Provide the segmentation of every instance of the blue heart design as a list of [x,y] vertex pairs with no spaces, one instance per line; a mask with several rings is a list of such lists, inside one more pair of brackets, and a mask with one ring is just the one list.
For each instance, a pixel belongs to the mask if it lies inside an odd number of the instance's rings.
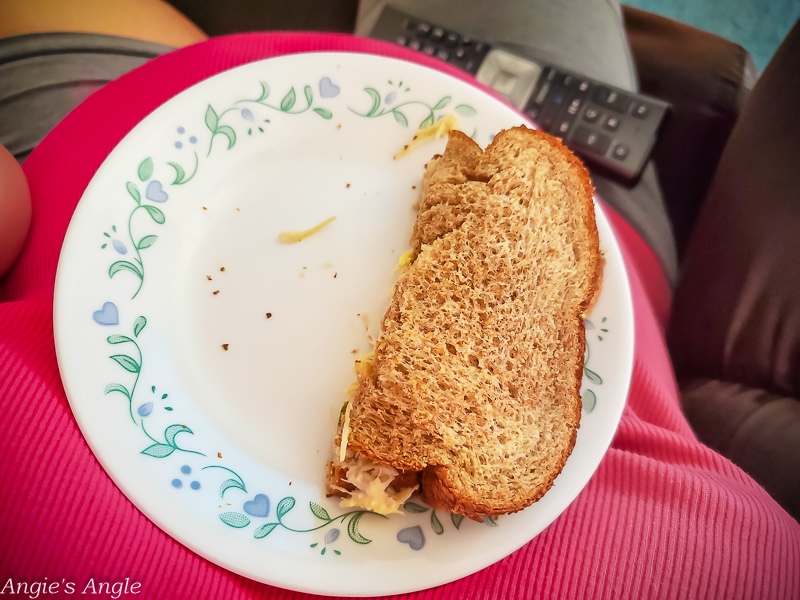
[[93,318],[99,325],[117,325],[119,322],[118,310],[115,304],[111,302],[105,302],[101,310],[98,310],[93,313]]
[[423,530],[420,526],[413,526],[415,527],[410,527],[400,530],[397,535],[397,539],[399,542],[408,544],[413,550],[419,550],[425,545],[425,538]]
[[163,189],[162,183],[158,180],[152,180],[148,185],[146,189],[146,198],[154,202],[162,203],[168,201],[168,194]]
[[340,91],[340,87],[333,83],[329,77],[323,77],[320,81],[319,86],[319,90],[321,98],[333,98],[339,95]]
[[257,494],[253,500],[246,501],[243,506],[244,511],[254,517],[264,517],[268,516],[270,507],[269,498],[263,494]]

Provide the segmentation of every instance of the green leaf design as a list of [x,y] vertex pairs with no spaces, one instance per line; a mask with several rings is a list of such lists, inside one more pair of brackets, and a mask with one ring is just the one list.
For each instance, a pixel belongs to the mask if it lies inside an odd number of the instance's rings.
[[265,537],[271,533],[275,528],[279,526],[279,522],[271,522],[263,525],[257,528],[254,533],[254,538],[261,539]]
[[148,157],[142,161],[139,165],[137,172],[138,177],[140,181],[144,182],[148,180],[152,176],[153,172],[153,162],[152,158]]
[[497,521],[492,517],[488,515],[483,517],[483,522],[484,524],[490,527],[497,527],[498,525]]
[[584,366],[584,374],[587,379],[593,383],[600,386],[603,382],[602,378],[598,374]]
[[406,116],[400,111],[395,109],[395,110],[390,111],[397,122],[405,127],[409,126],[408,125],[408,120]]
[[168,456],[174,452],[175,448],[172,446],[166,444],[156,443],[144,449],[141,453],[152,457],[159,458],[164,458]]
[[476,109],[471,106],[464,104],[460,104],[455,107],[454,110],[459,116],[468,117],[473,116],[477,113]]
[[438,535],[444,534],[444,528],[435,511],[432,511],[430,520],[433,531]]
[[358,512],[353,515],[348,522],[347,531],[351,540],[359,544],[368,544],[372,541],[361,534],[358,529],[358,524],[364,513],[362,512]]
[[304,93],[306,101],[306,103],[310,106],[313,102],[313,94],[312,89],[310,86],[306,85],[304,88]]
[[158,238],[158,235],[147,235],[140,239],[136,247],[140,250],[147,248],[151,246],[155,243]]
[[405,502],[403,505],[403,510],[409,513],[416,514],[427,512],[430,508],[417,503],[411,502]]
[[234,488],[239,489],[246,492],[244,484],[240,481],[233,479],[226,479],[220,486],[220,497],[224,498],[225,493],[230,489]]
[[108,336],[107,341],[110,344],[120,344],[128,342],[133,342],[134,340],[127,336],[118,334]]
[[250,523],[250,519],[243,514],[236,512],[226,512],[219,515],[220,520],[224,523],[234,528],[242,528],[247,527]]
[[225,136],[228,142],[228,149],[231,149],[235,145],[236,141],[236,136],[235,131],[231,126],[223,125],[218,128],[215,134],[219,134]]
[[323,118],[327,120],[332,118],[332,112],[329,110],[324,108],[318,107],[319,108],[315,108],[312,110]]
[[219,117],[216,112],[211,105],[208,105],[205,115],[204,121],[206,126],[212,133],[216,133],[219,122]]
[[261,93],[255,102],[261,102],[267,99],[270,93],[270,89],[268,85],[264,82],[260,82],[261,88]]
[[149,215],[157,224],[161,224],[165,223],[165,216],[163,212],[157,207],[150,205],[145,205],[144,208]]
[[192,430],[188,427],[184,425],[180,424],[173,424],[165,429],[164,435],[166,443],[174,447],[177,447],[175,443],[175,437],[180,433],[185,432],[191,434],[193,434]]
[[114,360],[127,371],[133,373],[139,373],[141,367],[139,363],[128,355],[119,354],[108,357]]
[[182,166],[177,163],[173,162],[166,163],[175,170],[175,177],[171,185],[180,185],[186,181],[186,173]]
[[133,331],[135,336],[137,338],[146,325],[147,321],[144,316],[139,316],[134,323]]
[[276,510],[277,518],[280,519],[291,510],[295,507],[295,501],[294,497],[284,497],[278,504]]
[[370,97],[372,101],[372,105],[369,111],[364,116],[370,117],[374,115],[379,109],[381,104],[381,97],[379,92],[373,88],[365,88],[364,90]]
[[110,265],[109,270],[109,277],[113,277],[118,273],[122,271],[126,271],[131,272],[136,275],[139,279],[143,279],[143,274],[139,268],[131,262],[127,261],[116,261]]
[[463,515],[459,515],[451,513],[451,520],[453,524],[457,530],[461,528],[460,527],[465,517]]
[[127,388],[121,384],[117,383],[111,383],[106,386],[104,390],[104,394],[109,394],[115,392],[120,393],[127,397],[130,401],[131,395]]
[[450,96],[444,96],[432,109],[433,111],[440,110],[444,108],[449,104],[452,99]]
[[137,186],[132,182],[126,182],[126,188],[129,194],[137,203],[137,204],[141,202],[141,194]]
[[588,413],[592,412],[596,406],[597,400],[596,394],[590,389],[586,389],[582,397],[582,403],[584,411]]
[[419,129],[423,129],[430,126],[431,125],[435,122],[433,113],[431,113],[427,118],[420,123],[419,128]]
[[309,505],[311,512],[318,518],[322,520],[327,522],[331,521],[331,517],[325,508],[318,504],[310,501]]
[[288,93],[284,97],[281,101],[280,106],[280,110],[283,112],[289,112],[296,102],[296,92],[293,86]]

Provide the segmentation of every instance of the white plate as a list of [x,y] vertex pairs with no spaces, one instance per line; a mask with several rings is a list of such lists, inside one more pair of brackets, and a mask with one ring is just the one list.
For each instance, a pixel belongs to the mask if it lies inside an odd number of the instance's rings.
[[[423,144],[399,160],[392,158],[419,126],[454,112],[460,128],[484,146],[498,130],[524,121],[517,113],[474,87],[436,71],[402,61],[352,53],[316,53],[273,58],[224,72],[181,93],[146,118],[116,147],[93,178],[77,208],[62,248],[55,293],[55,339],[62,378],[75,416],[94,453],[123,492],[158,526],[203,557],[245,576],[285,588],[332,595],[381,595],[421,589],[458,579],[491,564],[528,542],[558,517],[587,484],[611,442],[625,403],[632,366],[633,327],[629,290],[619,250],[601,210],[597,219],[606,260],[602,294],[587,324],[588,351],[583,390],[585,407],[575,450],[551,491],[538,503],[491,526],[432,511],[418,503],[390,518],[342,508],[324,496],[324,468],[356,354],[366,352],[387,303],[399,256],[407,247],[425,161],[444,148],[444,140]],[[310,228],[333,215],[337,220],[299,244],[281,244],[279,232]]]

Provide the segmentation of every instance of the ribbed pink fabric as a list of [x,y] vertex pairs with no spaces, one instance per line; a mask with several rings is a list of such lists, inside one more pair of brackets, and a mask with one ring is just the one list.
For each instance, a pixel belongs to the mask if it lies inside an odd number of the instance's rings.
[[[34,223],[26,250],[12,273],[0,283],[0,485],[0,594],[8,582],[86,582],[90,579],[138,581],[140,593],[129,598],[274,598],[295,600],[314,597],[269,587],[230,573],[193,554],[149,522],[117,489],[93,456],[76,425],[60,383],[52,335],[52,291],[59,249],[72,211],[91,176],[122,136],[156,106],[196,81],[243,62],[291,52],[328,49],[362,51],[426,61],[382,43],[334,35],[254,34],[220,38],[161,57],[104,88],[66,118],[29,158],[25,166],[34,200]],[[668,304],[664,279],[640,238],[615,214],[610,213],[629,264],[635,308],[636,356],[629,400],[615,440],[592,481],[562,516],[528,545],[491,567],[445,586],[404,596],[416,599],[708,599],[754,598],[774,600],[800,598],[800,526],[739,468],[698,443],[682,414],[661,328]],[[75,143],[83,145],[80,153],[70,151]]]

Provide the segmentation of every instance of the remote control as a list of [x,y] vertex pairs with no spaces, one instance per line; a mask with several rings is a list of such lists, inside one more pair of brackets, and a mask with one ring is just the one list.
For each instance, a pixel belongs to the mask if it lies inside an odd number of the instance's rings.
[[447,62],[475,76],[477,81],[489,87],[506,99],[545,132],[558,136],[593,169],[630,185],[637,181],[655,144],[657,133],[669,110],[669,105],[661,100],[623,90],[552,65],[536,63],[513,52],[466,36],[445,27],[411,16],[391,6],[383,9],[369,37],[392,42]]

